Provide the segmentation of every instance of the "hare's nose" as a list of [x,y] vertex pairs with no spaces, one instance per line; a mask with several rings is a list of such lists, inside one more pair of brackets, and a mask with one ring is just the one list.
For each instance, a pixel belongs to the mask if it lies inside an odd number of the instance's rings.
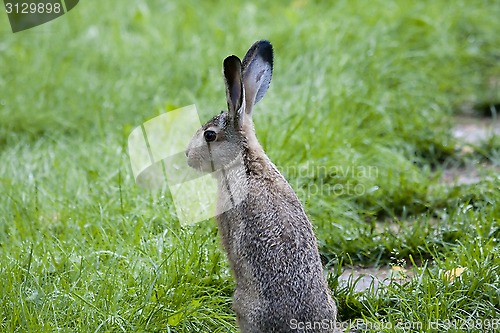
[[186,157],[188,157],[189,153],[189,149],[186,149],[185,154]]

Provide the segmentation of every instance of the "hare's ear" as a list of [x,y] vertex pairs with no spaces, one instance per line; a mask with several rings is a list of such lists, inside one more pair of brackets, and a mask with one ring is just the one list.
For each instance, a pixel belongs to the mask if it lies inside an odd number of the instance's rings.
[[228,114],[232,124],[236,127],[240,127],[243,120],[243,109],[245,108],[243,83],[242,80],[242,67],[240,59],[236,56],[233,55],[226,58],[223,63],[223,68],[226,86],[226,92],[228,108]]
[[273,49],[271,43],[265,40],[261,40],[253,44],[243,59],[243,80],[245,93],[246,107],[246,113],[250,115],[255,104],[262,99],[269,87],[272,78],[273,60]]

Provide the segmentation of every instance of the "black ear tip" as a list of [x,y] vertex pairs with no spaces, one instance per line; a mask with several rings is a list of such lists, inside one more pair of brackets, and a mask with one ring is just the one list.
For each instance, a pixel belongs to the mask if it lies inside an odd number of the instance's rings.
[[255,56],[261,57],[265,62],[269,63],[272,68],[273,62],[273,48],[271,43],[267,40],[259,40],[252,45],[248,51],[243,61],[243,67],[247,67],[248,63],[252,61]]
[[259,52],[262,57],[266,62],[273,63],[273,47],[271,43],[267,40],[262,40],[256,43],[258,43],[259,44],[258,49],[259,47]]
[[223,67],[225,75],[228,76],[229,73],[241,72],[241,61],[237,56],[233,55],[226,57],[223,62]]
[[236,55],[232,55],[227,57],[226,57],[223,62],[224,67],[234,67],[240,65],[241,67],[241,61]]
[[227,64],[225,63],[237,62],[241,60],[235,55],[231,55],[229,56],[224,59],[224,63]]

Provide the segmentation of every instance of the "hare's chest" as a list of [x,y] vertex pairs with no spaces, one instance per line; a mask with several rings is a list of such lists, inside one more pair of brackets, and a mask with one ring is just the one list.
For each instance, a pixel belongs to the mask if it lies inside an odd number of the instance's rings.
[[245,245],[247,241],[245,238],[245,221],[244,217],[239,210],[231,209],[221,214],[217,218],[218,227],[223,247],[227,254],[230,262],[234,270],[242,262],[242,258],[246,256],[244,252],[246,247]]

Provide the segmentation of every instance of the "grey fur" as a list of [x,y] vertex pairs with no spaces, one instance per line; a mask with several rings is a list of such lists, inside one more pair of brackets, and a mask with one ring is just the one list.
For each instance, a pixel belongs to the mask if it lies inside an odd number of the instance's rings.
[[[333,332],[336,321],[336,307],[326,283],[313,229],[294,191],[267,156],[256,138],[251,116],[254,104],[263,97],[271,81],[273,51],[269,41],[258,41],[249,49],[242,64],[236,56],[227,57],[224,62],[224,73],[227,91],[228,111],[216,116],[196,132],[186,152],[188,165],[206,172],[213,172],[217,180],[219,192],[217,207],[219,214],[216,218],[223,246],[227,253],[236,283],[233,305],[241,332],[247,333],[324,332]],[[212,142],[205,142],[204,131],[215,131],[218,137]]]

